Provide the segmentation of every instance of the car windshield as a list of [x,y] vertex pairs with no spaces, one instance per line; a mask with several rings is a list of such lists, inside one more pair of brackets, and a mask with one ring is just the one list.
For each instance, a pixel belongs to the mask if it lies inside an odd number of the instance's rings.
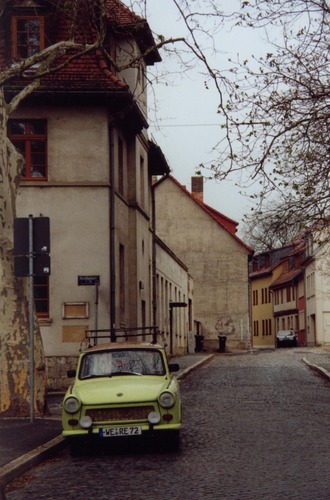
[[117,350],[111,350],[87,353],[82,357],[79,374],[79,378],[82,379],[93,377],[99,377],[121,375],[164,375],[165,373],[163,358],[160,351],[156,350],[138,349],[125,349]]

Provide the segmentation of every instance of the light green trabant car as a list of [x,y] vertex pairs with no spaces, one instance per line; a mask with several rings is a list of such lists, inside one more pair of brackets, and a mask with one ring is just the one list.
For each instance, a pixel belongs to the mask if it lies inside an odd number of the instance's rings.
[[178,379],[171,373],[179,369],[178,364],[168,364],[165,348],[158,344],[115,342],[108,344],[103,344],[88,348],[80,355],[77,368],[68,372],[68,377],[75,377],[74,385],[70,386],[64,398],[62,413],[63,436],[69,440],[72,455],[78,454],[89,444],[110,445],[118,438],[126,438],[132,440],[136,437],[140,439],[145,438],[152,443],[161,438],[160,442],[166,443],[166,448],[177,449],[179,445],[179,438],[181,426],[181,404]]

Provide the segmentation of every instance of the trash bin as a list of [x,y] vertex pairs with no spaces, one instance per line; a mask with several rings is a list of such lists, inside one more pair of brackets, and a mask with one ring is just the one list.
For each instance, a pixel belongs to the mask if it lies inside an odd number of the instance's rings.
[[218,337],[219,341],[219,352],[225,352],[226,348],[226,336],[220,336]]
[[204,336],[202,335],[195,335],[195,352],[202,352],[203,350],[203,346]]

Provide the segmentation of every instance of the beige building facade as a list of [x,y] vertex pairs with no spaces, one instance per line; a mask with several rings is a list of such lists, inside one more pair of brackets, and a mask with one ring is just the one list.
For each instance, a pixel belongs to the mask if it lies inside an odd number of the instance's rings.
[[[151,185],[153,176],[166,174],[169,169],[162,153],[148,138],[146,78],[147,67],[161,61],[157,49],[147,50],[154,43],[149,25],[120,3],[121,13],[113,20],[108,12],[110,28],[106,40],[118,65],[132,58],[141,57],[138,63],[118,74],[98,50],[70,61],[68,65],[41,81],[41,86],[12,114],[8,129],[9,137],[25,158],[17,199],[17,217],[47,217],[50,221],[50,241],[51,273],[34,279],[34,296],[47,362],[48,386],[52,389],[67,388],[66,370],[74,368],[80,348],[85,346],[86,331],[93,337],[96,329],[106,338],[91,338],[93,342],[105,342],[124,332],[126,336],[117,339],[124,341],[133,329],[143,333],[143,339],[151,340],[147,333],[158,329],[168,344],[168,352],[174,354],[186,352],[189,318],[192,314],[192,282],[186,266],[156,238]],[[66,36],[66,24],[55,4],[24,2],[24,12],[14,5],[7,5],[12,27],[18,19],[34,20],[36,35],[41,40],[62,41]],[[191,305],[172,311],[170,322],[169,303],[189,303]],[[88,31],[88,19],[77,19],[77,30]],[[5,90],[13,94],[25,83],[15,82]],[[53,15],[53,23],[45,23],[44,18]],[[10,55],[0,53],[2,63]],[[7,39],[6,47],[15,46]],[[112,29],[115,23],[119,24],[117,31]],[[118,31],[118,39],[113,38]]]
[[[82,344],[86,330],[153,326],[152,307],[152,275],[151,271],[152,227],[150,193],[150,177],[148,167],[148,142],[144,135],[128,136],[123,129],[117,128],[110,133],[107,112],[101,107],[87,107],[84,112],[71,107],[57,108],[44,106],[40,109],[21,108],[17,114],[20,120],[38,120],[47,119],[48,143],[48,181],[22,181],[17,198],[17,212],[19,217],[42,216],[49,217],[51,232],[51,273],[48,280],[48,302],[46,314],[38,315],[47,358],[59,358],[76,356]],[[99,276],[99,286],[79,285],[79,277]],[[118,166],[123,163],[125,172],[123,186],[119,186]],[[115,188],[111,186],[111,168],[115,169]],[[115,229],[111,235],[112,221]],[[109,152],[113,146],[113,155]]]
[[193,280],[185,264],[179,260],[177,256],[157,237],[156,242],[157,268],[156,289],[157,317],[156,324],[166,344],[169,353],[185,354],[188,350],[188,332],[192,331],[192,326],[194,314],[193,308],[194,286]]
[[311,234],[307,246],[307,251],[308,257],[305,268],[306,317],[305,319],[306,327],[307,345],[313,345],[330,346],[330,256],[330,245],[328,236],[322,233],[322,238],[318,237],[324,241],[321,244],[314,240]]
[[236,236],[236,223],[202,202],[203,189],[201,177],[194,179],[196,186],[194,193],[191,193],[171,176],[165,176],[154,185],[156,205],[157,234],[187,266],[194,281],[194,315],[193,330],[204,337],[204,348],[208,350],[218,350],[220,336],[225,336],[227,349],[236,349],[247,345],[250,334],[248,277],[248,259],[253,251]]

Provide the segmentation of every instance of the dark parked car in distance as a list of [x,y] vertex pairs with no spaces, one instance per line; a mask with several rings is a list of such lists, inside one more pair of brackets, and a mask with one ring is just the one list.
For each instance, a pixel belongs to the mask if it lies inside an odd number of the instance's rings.
[[277,347],[283,346],[287,345],[287,346],[291,345],[292,346],[297,346],[298,342],[297,340],[297,336],[293,330],[280,330],[279,332],[278,330],[276,337],[276,341]]

